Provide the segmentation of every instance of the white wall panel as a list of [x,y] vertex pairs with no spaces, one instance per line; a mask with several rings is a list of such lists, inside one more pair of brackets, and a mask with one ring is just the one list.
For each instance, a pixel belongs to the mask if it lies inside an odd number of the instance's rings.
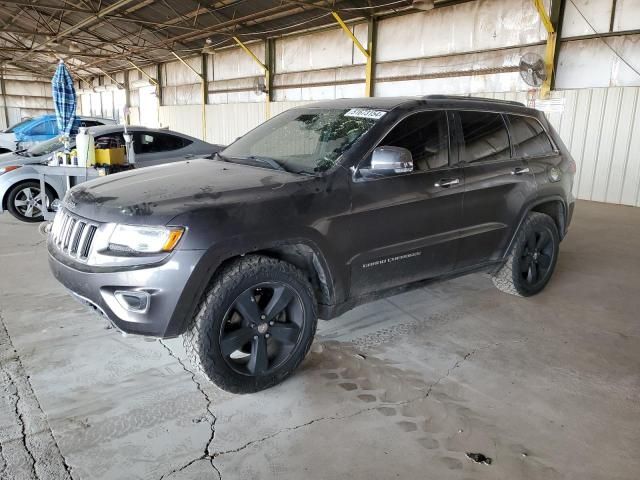
[[[590,0],[567,0],[565,7],[565,11],[562,29],[562,36],[566,37],[592,34],[597,32],[600,33],[609,31],[609,27],[612,5],[612,0],[600,0],[596,1]],[[589,24],[594,27],[590,28]]]
[[[254,76],[264,75],[264,71],[248,54],[239,47],[238,48],[228,49],[218,52],[213,55],[213,79],[217,80],[221,80]],[[248,43],[247,46],[262,63],[264,63],[265,53],[265,49],[264,42]],[[211,78],[211,73],[208,77]]]
[[531,0],[479,0],[450,7],[387,19],[379,22],[377,61],[385,61],[415,58],[508,47],[538,42],[546,39],[546,34]]
[[636,29],[640,26],[640,0],[617,0],[616,5],[616,14],[614,22],[614,31],[620,31]]
[[563,42],[559,55],[558,67],[556,77],[556,88],[565,89],[640,85],[640,75],[627,65],[625,61],[640,72],[640,35],[628,35],[623,37],[619,36],[602,39],[592,39]]
[[[305,71],[346,66],[366,63],[366,59],[340,27],[330,30],[297,36],[286,37],[277,41],[275,50],[276,54],[276,71],[280,73]],[[352,28],[356,37],[365,46],[367,41],[367,24],[359,24]]]

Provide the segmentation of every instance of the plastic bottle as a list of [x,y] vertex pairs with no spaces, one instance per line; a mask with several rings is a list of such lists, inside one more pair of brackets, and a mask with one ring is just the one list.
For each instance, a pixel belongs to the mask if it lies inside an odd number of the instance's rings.
[[76,137],[76,147],[79,167],[85,167],[95,165],[95,150],[94,137],[89,133],[85,127],[81,127],[79,132]]

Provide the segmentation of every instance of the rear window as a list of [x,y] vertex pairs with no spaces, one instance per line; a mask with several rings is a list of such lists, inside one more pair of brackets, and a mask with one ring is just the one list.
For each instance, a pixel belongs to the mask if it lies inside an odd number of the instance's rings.
[[554,153],[554,147],[548,135],[538,120],[530,117],[515,115],[508,115],[512,140],[516,151],[516,155],[520,157],[529,157],[549,155]]
[[141,154],[171,151],[183,148],[191,144],[192,141],[171,134],[150,132],[140,132],[137,137],[134,147],[135,152]]
[[482,161],[487,161],[507,159],[511,157],[509,138],[505,124],[502,115],[495,113],[471,111],[458,111],[464,141],[462,157],[465,162],[470,163]]

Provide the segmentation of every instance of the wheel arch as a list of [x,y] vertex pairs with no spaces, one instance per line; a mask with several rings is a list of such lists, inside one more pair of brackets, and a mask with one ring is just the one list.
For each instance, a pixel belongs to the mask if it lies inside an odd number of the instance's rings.
[[260,255],[285,261],[297,267],[306,274],[313,288],[321,317],[325,318],[324,311],[331,312],[331,307],[337,303],[334,273],[321,249],[313,242],[307,239],[290,239],[256,246],[242,248],[238,247],[222,253],[213,249],[205,253],[195,269],[183,291],[177,307],[169,323],[165,336],[170,337],[181,335],[187,328],[200,302],[214,278],[230,263],[237,259],[246,255]]
[[[34,178],[24,178],[16,182],[8,187],[5,191],[3,196],[1,200],[2,201],[1,205],[3,211],[7,210],[8,204],[7,202],[11,192],[17,187],[26,183],[35,182],[39,182],[39,180]],[[45,188],[51,191],[54,195],[55,200],[60,198],[59,193],[55,187],[49,183],[45,181]]]
[[560,196],[555,195],[541,198],[537,198],[524,207],[520,216],[518,223],[511,233],[511,237],[506,249],[503,253],[503,259],[507,257],[510,251],[522,224],[530,212],[537,212],[549,215],[554,221],[558,229],[558,233],[562,241],[566,228],[567,208],[565,200]]
[[545,214],[551,217],[554,221],[558,229],[558,233],[561,239],[563,238],[566,226],[566,207],[563,201],[559,198],[550,198],[548,199],[543,199],[537,202],[529,208],[528,213],[533,211]]

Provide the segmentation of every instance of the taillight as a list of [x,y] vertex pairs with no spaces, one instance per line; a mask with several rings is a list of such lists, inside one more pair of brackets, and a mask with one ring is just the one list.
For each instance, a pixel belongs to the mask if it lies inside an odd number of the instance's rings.
[[577,166],[575,161],[572,159],[570,159],[568,169],[569,173],[575,174],[577,170]]

